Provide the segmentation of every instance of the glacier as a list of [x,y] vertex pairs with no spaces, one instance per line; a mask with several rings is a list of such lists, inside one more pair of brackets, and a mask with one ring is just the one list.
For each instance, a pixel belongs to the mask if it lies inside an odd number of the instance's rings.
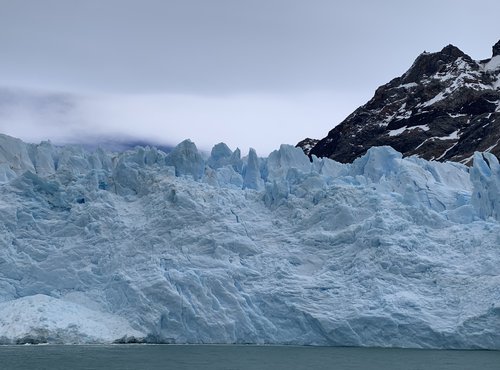
[[48,142],[32,144],[0,134],[0,343],[101,343],[142,341],[156,343],[243,343],[434,348],[500,348],[500,165],[491,153],[475,153],[473,166],[428,161],[415,157],[404,158],[390,147],[375,147],[349,165],[322,158],[307,158],[300,149],[285,145],[261,159],[253,149],[245,156],[221,142],[206,157],[187,139],[167,154],[153,147],[140,147],[124,152],[88,151],[76,146],[57,147]]

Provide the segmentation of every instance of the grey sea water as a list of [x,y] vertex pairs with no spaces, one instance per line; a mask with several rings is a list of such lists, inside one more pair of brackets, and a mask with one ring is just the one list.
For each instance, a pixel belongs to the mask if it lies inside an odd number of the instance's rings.
[[160,369],[245,370],[249,369],[270,370],[307,370],[325,369],[372,370],[449,370],[496,370],[500,369],[500,351],[458,351],[362,348],[312,347],[233,345],[123,345],[101,346],[63,346],[44,345],[40,346],[0,346],[0,370],[29,369],[43,370],[96,369],[118,370],[131,369]]

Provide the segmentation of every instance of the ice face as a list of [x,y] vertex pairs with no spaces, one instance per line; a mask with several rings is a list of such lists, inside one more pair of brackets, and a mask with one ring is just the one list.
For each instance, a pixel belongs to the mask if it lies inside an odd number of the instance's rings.
[[108,343],[118,340],[122,342],[138,341],[144,338],[145,334],[132,328],[125,319],[105,312],[93,310],[74,302],[59,299],[40,294],[0,303],[0,344],[42,343],[46,342],[66,344],[99,343]]
[[280,181],[287,178],[288,173],[290,169],[305,174],[309,174],[311,171],[311,162],[301,149],[288,145],[281,145],[280,149],[272,152],[267,159],[266,164],[266,173],[264,177],[266,181],[271,182],[275,180]]
[[33,171],[35,170],[32,162],[29,156],[28,150],[28,146],[20,140],[10,137],[6,135],[0,134],[0,164],[7,164],[9,169],[14,173],[19,174],[27,170]]
[[176,146],[173,151],[168,154],[165,160],[166,165],[175,166],[176,176],[192,176],[194,180],[198,180],[203,176],[204,168],[204,161],[197,149],[195,144],[189,140],[185,140]]
[[500,221],[500,166],[497,158],[492,153],[474,153],[474,163],[471,169],[471,177],[474,187],[472,199],[472,203],[478,212],[479,216],[484,219],[490,217]]
[[260,161],[254,149],[250,148],[248,156],[246,165],[243,169],[243,187],[247,189],[262,190],[264,183],[261,175],[260,168]]
[[211,155],[208,160],[207,164],[210,168],[215,169],[225,166],[229,164],[233,153],[225,143],[219,143],[212,148]]
[[[500,266],[499,181],[498,161],[487,153],[477,154],[472,169],[456,163],[428,162],[418,158],[405,158],[390,148],[374,148],[354,164],[344,165],[325,158],[310,160],[294,147],[282,146],[267,158],[259,158],[253,149],[246,158],[219,143],[205,162],[193,143],[186,140],[168,155],[154,148],[139,148],[116,155],[100,150],[91,153],[76,147],[57,148],[47,143],[32,145],[2,135],[0,151],[0,339],[10,343],[27,336],[39,335],[39,339],[62,342],[110,342],[125,336],[146,336],[148,340],[181,343],[276,343],[327,345],[424,347],[441,348],[500,348],[500,292]],[[15,312],[21,320],[9,320]]]

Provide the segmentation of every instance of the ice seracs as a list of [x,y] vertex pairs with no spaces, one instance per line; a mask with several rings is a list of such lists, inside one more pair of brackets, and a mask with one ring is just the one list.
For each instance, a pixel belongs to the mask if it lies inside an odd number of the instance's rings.
[[175,147],[173,151],[169,153],[165,159],[165,164],[175,166],[176,176],[192,176],[194,180],[198,180],[203,176],[204,168],[204,161],[197,149],[195,144],[189,140],[185,140]]
[[254,149],[250,148],[247,159],[247,163],[243,168],[243,174],[242,172],[243,180],[243,188],[248,189],[261,190],[264,185],[260,170],[260,161]]
[[500,167],[498,159],[492,153],[475,153],[474,158],[474,165],[471,171],[471,180],[474,185],[474,191],[472,197],[472,204],[477,210],[480,217],[485,218],[491,217],[500,222]]
[[3,343],[44,342],[69,343],[106,343],[131,340],[174,343],[272,343],[287,344],[453,348],[500,348],[500,290],[500,232],[498,196],[499,183],[498,163],[489,153],[477,153],[472,167],[450,162],[441,163],[414,157],[405,158],[391,147],[375,147],[353,163],[343,164],[325,158],[307,157],[298,149],[284,144],[267,158],[260,158],[253,149],[242,159],[240,152],[218,143],[206,161],[192,142],[185,141],[168,154],[151,147],[139,147],[122,153],[90,152],[74,147],[55,147],[48,143],[27,144],[13,138],[1,136],[0,235],[0,338]]

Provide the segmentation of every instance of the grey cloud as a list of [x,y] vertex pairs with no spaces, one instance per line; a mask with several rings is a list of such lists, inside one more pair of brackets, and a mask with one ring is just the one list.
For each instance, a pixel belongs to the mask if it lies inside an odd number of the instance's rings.
[[69,137],[85,130],[85,125],[80,116],[79,111],[79,97],[70,94],[54,93],[43,91],[29,91],[21,89],[5,88],[0,88],[0,132],[5,133],[31,141],[37,142],[41,140],[54,139],[64,141]]
[[285,96],[270,94],[252,94],[225,96],[184,95],[180,94],[128,95],[120,94],[72,95],[43,93],[24,90],[15,91],[0,89],[0,132],[34,142],[50,139],[55,143],[107,144],[135,141],[148,142],[154,145],[174,145],[187,138],[192,139],[200,149],[207,151],[216,143],[223,141],[233,148],[239,147],[244,153],[253,146],[259,154],[266,155],[283,143],[294,144],[306,136],[322,137],[335,122],[339,122],[367,97],[342,93],[322,93],[290,94]]
[[[107,137],[131,138],[173,145],[189,136],[204,150],[221,140],[244,149],[254,145],[260,154],[265,154],[283,142],[293,144],[307,136],[321,138],[337,123],[372,96],[376,87],[403,73],[421,51],[437,51],[451,42],[476,59],[489,57],[492,44],[499,40],[498,19],[500,8],[499,0],[485,0],[477,4],[464,0],[423,0],[419,1],[381,0],[120,0],[0,0],[0,130],[28,141],[37,141],[49,138],[57,142],[86,141]],[[1,89],[4,85],[23,89]],[[72,94],[53,93],[63,90]]]
[[0,45],[2,52],[0,76],[5,85],[132,93],[149,92],[228,94],[235,92],[280,92],[331,89],[357,90],[374,88],[404,71],[423,49],[437,50],[451,41],[479,58],[486,57],[490,47],[496,40],[496,14],[500,13],[498,1],[487,0],[482,4],[489,7],[487,12],[462,0],[403,2],[399,1],[259,0],[245,1],[223,0],[105,0],[24,0],[0,2]]

